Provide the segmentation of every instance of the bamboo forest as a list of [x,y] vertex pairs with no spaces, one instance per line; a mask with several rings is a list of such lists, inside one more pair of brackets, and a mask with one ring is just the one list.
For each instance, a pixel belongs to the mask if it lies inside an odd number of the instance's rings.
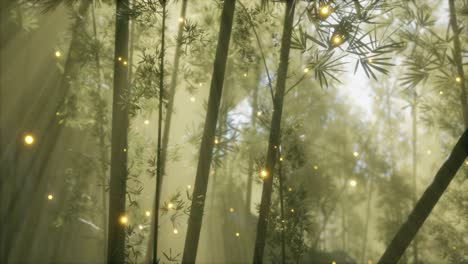
[[0,0],[0,264],[135,264],[192,263],[421,264],[468,264],[468,0]]

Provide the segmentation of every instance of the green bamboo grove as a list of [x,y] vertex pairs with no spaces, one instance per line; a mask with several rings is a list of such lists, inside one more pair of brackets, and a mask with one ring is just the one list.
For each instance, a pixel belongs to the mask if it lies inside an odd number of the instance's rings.
[[466,68],[468,44],[466,0],[276,0],[13,0],[0,2],[0,263],[81,263],[85,264],[228,263],[394,264],[468,263],[468,118]]

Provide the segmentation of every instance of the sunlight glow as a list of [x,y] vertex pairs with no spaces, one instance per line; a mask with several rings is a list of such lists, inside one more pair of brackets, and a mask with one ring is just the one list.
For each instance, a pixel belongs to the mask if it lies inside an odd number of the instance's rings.
[[61,57],[61,52],[60,51],[57,51],[56,50],[55,55],[57,58]]
[[48,200],[53,200],[53,198],[54,198],[52,194],[50,194],[47,196]]
[[260,173],[260,177],[263,179],[264,179],[268,176],[268,172],[266,170],[262,170]]

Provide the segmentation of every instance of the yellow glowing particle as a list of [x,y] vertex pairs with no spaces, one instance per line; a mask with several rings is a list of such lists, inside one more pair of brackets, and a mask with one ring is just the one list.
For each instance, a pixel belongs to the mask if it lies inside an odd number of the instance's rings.
[[262,111],[258,111],[257,114],[257,116],[261,116],[262,115]]
[[60,51],[57,51],[56,50],[55,55],[57,58],[61,57],[61,52]]
[[247,73],[244,73],[243,76],[246,77],[247,77]]
[[219,140],[216,138],[215,137],[214,144],[219,144]]
[[191,185],[187,185],[187,189],[191,189]]
[[124,147],[123,152],[127,152],[127,149],[125,148]]
[[368,61],[368,63],[373,63],[373,59],[371,58],[369,58]]
[[332,37],[332,41],[334,45],[338,46],[338,45],[342,44],[343,40],[343,37],[342,36],[338,34],[334,34]]
[[318,170],[318,166],[316,165],[313,166],[314,170]]
[[24,138],[24,142],[26,145],[30,145],[34,144],[35,140],[33,136],[30,134],[26,134]]
[[200,81],[199,86],[202,86],[202,83]]
[[262,170],[260,173],[260,177],[263,179],[267,177],[268,176],[268,172],[266,170]]
[[122,61],[122,57],[118,57],[118,61]]
[[168,203],[167,207],[169,208],[167,209],[172,209],[174,206],[174,204],[170,203]]
[[352,187],[356,187],[357,185],[357,181],[353,179],[349,181],[350,186]]
[[173,231],[174,234],[178,234],[178,229],[174,228]]
[[279,160],[282,161],[283,161],[283,157],[280,157]]
[[290,212],[293,213],[296,211],[292,208],[291,210],[290,208]]
[[195,102],[195,97],[192,96],[190,99],[191,102]]
[[456,82],[461,83],[461,77],[457,77],[455,78]]
[[304,74],[305,73],[309,72],[309,68],[304,68],[303,72],[304,70]]
[[288,189],[289,192],[292,192],[292,188],[290,186]]
[[465,163],[465,165],[468,165],[468,160],[466,160]]
[[126,224],[128,223],[128,219],[126,215],[122,215],[119,220],[121,224],[125,225]]
[[182,17],[180,17],[179,20],[180,23],[184,22],[184,18]]
[[144,226],[140,225],[137,227],[141,230],[144,228],[142,227]]
[[127,61],[124,61],[123,64],[126,65],[127,65]]
[[239,231],[238,233],[237,231],[235,234],[236,237],[239,237],[240,235]]
[[332,11],[330,7],[326,5],[323,5],[319,7],[319,12],[320,16],[324,18],[328,17],[331,13]]
[[148,218],[151,214],[151,212],[150,211],[146,211],[145,214]]
[[47,196],[48,200],[53,200],[53,198],[54,198],[52,194],[50,194]]
[[373,263],[372,260],[368,260],[367,264],[372,264]]
[[353,156],[356,157],[360,156],[359,155],[359,153],[355,151],[354,153],[353,151]]
[[442,95],[443,95],[443,91],[439,91],[439,94]]
[[336,261],[332,261],[332,264],[337,264]]
[[229,208],[229,211],[232,213],[235,211],[234,208],[230,207],[232,208]]
[[149,120],[144,120],[144,124],[147,125],[149,124]]

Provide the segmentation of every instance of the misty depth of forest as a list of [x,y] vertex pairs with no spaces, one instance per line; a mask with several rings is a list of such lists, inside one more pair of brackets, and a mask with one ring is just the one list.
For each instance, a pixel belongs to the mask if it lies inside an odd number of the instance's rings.
[[396,264],[468,264],[468,73],[468,0],[27,0],[1,0],[0,5],[0,264],[110,264],[217,263]]

